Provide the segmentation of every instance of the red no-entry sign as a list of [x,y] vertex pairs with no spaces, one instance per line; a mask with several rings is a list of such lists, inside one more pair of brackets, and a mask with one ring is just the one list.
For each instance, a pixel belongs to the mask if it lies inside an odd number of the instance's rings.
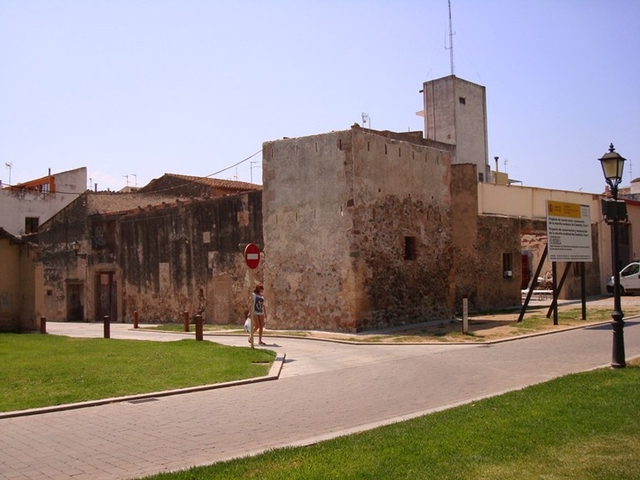
[[255,269],[259,266],[260,260],[260,251],[258,246],[254,244],[250,243],[245,247],[244,254],[245,261],[249,269]]

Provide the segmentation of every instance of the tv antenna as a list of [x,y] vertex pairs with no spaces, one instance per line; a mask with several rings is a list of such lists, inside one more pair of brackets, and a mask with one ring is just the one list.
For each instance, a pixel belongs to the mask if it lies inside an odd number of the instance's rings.
[[454,75],[454,66],[453,43],[453,36],[455,33],[453,32],[452,21],[451,0],[448,0],[449,27],[449,44],[448,48],[445,44],[445,49],[450,51],[450,67],[451,75]]
[[250,161],[250,182],[253,183],[253,169],[256,168],[261,168],[259,167],[254,167],[254,164],[258,164],[262,162],[258,161]]
[[10,186],[12,186],[11,179],[11,171],[13,166],[12,162],[5,162],[5,167],[9,169],[9,182],[8,182]]

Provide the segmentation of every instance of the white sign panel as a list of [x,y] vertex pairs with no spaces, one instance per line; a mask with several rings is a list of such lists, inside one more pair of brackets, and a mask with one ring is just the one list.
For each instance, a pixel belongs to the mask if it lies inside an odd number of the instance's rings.
[[592,262],[592,250],[591,233],[590,206],[547,200],[547,230],[549,259],[553,262]]

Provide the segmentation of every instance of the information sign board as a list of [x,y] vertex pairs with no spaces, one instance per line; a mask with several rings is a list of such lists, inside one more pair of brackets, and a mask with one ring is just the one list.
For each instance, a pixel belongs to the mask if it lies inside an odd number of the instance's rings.
[[547,225],[548,251],[549,259],[553,262],[592,262],[592,243],[590,209],[589,205],[584,205],[547,200]]

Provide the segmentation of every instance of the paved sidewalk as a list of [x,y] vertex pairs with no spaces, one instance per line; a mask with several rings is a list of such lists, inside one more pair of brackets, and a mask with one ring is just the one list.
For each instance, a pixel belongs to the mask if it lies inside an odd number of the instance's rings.
[[[76,410],[0,420],[0,479],[124,479],[211,463],[287,445],[302,445],[404,419],[537,383],[566,374],[608,365],[611,357],[612,334],[610,324],[587,328],[492,345],[397,345],[346,345],[300,339],[274,339],[277,344],[267,347],[287,356],[280,380],[222,389],[153,399],[142,403],[124,402]],[[101,324],[51,324],[47,327],[49,332],[82,336],[102,336]],[[626,323],[625,342],[628,359],[640,355],[640,321],[633,319]],[[132,331],[129,325],[112,324],[112,338],[151,338],[164,341],[182,336]],[[208,335],[204,338],[231,344],[245,345],[246,337],[215,337]]]

